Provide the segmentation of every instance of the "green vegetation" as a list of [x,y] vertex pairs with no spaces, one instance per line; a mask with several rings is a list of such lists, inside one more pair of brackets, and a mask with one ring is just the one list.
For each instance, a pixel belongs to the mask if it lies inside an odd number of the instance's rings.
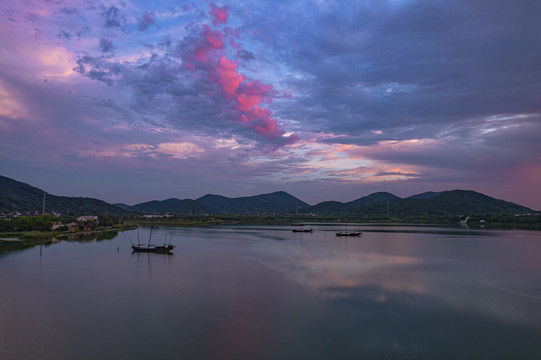
[[50,231],[52,227],[54,221],[57,221],[57,218],[51,215],[45,215],[41,216],[23,216],[16,218],[12,220],[0,220],[0,232],[12,232],[35,231]]
[[502,214],[496,214],[492,215],[471,215],[467,224],[471,227],[480,227],[482,226],[491,228],[512,229],[541,229],[541,215],[518,216]]
[[[194,226],[208,226],[236,224],[279,225],[298,223],[363,223],[416,224],[453,225],[459,226],[461,220],[467,216],[448,215],[434,216],[409,216],[405,217],[389,216],[385,214],[360,216],[342,213],[337,216],[332,215],[316,216],[303,214],[297,215],[224,215],[202,216],[176,216],[167,218],[139,219],[134,218],[125,220],[124,225]],[[500,214],[487,216],[471,215],[468,223],[469,227],[504,228],[527,229],[541,229],[541,215],[533,215],[513,216]]]
[[[82,241],[86,239],[95,241],[106,240],[114,238],[117,234],[119,230],[134,228],[134,224],[123,224],[124,219],[116,215],[102,215],[98,216],[98,223],[91,221],[87,221],[77,222],[76,217],[64,217],[58,218],[51,215],[44,215],[40,216],[21,216],[11,220],[0,220],[0,251],[12,249],[17,249],[24,248],[38,244],[49,244],[62,235],[66,238]],[[56,227],[53,232],[53,224],[60,224],[64,224]]]

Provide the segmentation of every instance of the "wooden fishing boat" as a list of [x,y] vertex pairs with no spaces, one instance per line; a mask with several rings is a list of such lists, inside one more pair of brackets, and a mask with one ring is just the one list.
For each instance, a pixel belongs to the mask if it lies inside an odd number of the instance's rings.
[[358,237],[363,236],[363,233],[359,231],[347,231],[347,222],[345,225],[345,230],[336,232],[336,236],[341,236]]
[[151,245],[137,244],[131,244],[132,248],[134,252],[148,252],[163,253],[170,252],[175,246],[170,244],[161,246],[162,245],[157,245],[149,244]]
[[[151,244],[152,228],[151,228],[148,242],[146,245],[141,243],[139,239],[139,232],[137,232],[138,236],[138,244],[131,244],[133,252],[158,253],[167,253],[171,251],[175,246],[170,243],[172,236],[172,232],[170,239],[169,244],[167,244],[167,233],[164,245],[159,245]],[[131,238],[130,241],[131,243]]]
[[342,231],[340,232],[336,232],[336,236],[343,236],[358,237],[363,236],[363,233],[361,232],[356,232]]
[[313,229],[311,228],[294,228],[296,229],[292,229],[292,232],[309,233],[313,232]]

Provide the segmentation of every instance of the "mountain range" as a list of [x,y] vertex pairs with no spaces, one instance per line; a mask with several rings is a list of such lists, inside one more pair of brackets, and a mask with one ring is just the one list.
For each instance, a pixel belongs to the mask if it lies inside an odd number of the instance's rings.
[[400,217],[423,216],[444,216],[464,214],[515,214],[536,213],[532,209],[513,203],[496,199],[474,191],[460,190],[437,192],[427,192],[404,198],[399,197],[387,192],[377,192],[348,202],[326,201],[312,206],[283,191],[246,197],[230,198],[218,195],[208,194],[194,200],[188,199],[181,200],[174,198],[160,201],[156,200],[130,206],[125,204],[110,204],[98,199],[78,197],[55,196],[24,183],[0,175],[0,212],[23,211],[41,212],[43,207],[43,198],[45,193],[45,210],[79,215],[90,214],[111,214],[126,215],[135,213],[146,214],[168,213],[181,215],[198,214],[297,214],[372,216],[389,216]]

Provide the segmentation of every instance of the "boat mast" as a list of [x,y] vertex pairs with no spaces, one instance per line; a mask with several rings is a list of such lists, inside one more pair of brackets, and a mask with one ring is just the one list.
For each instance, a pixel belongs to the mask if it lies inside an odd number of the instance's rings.
[[150,247],[151,238],[152,232],[153,227],[151,225],[151,227],[148,243],[148,247]]

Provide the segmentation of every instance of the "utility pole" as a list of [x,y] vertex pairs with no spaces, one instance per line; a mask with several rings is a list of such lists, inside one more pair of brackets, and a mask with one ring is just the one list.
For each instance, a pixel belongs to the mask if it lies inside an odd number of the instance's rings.
[[42,215],[45,215],[45,201],[46,193],[43,193],[43,202],[42,211]]

